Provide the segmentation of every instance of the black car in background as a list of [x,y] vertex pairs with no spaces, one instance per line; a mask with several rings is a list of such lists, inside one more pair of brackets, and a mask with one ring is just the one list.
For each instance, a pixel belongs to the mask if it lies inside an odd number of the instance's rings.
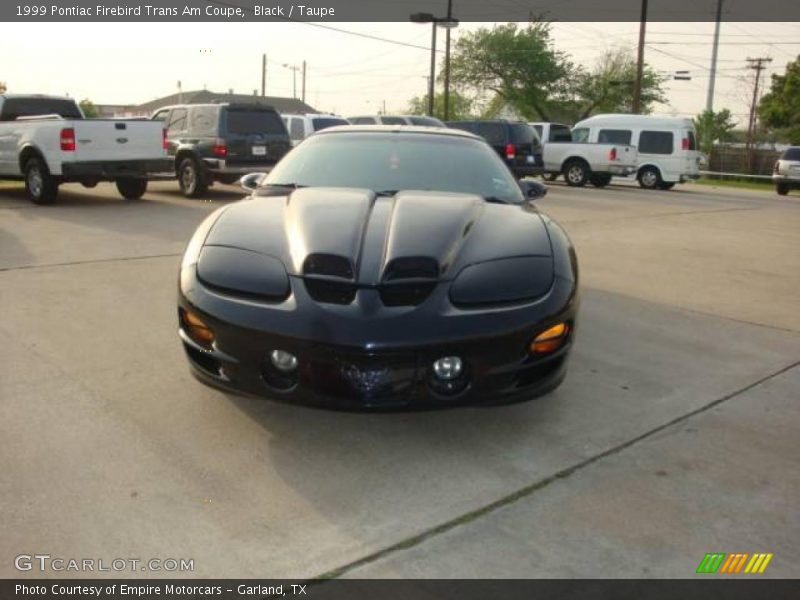
[[169,155],[175,157],[175,171],[182,193],[188,197],[198,197],[215,181],[232,184],[245,174],[259,171],[268,172],[291,148],[290,137],[278,113],[270,106],[257,103],[217,103],[181,105],[162,108],[153,115],[152,119],[164,121]]
[[525,122],[504,120],[464,120],[445,122],[448,127],[464,130],[484,138],[505,162],[517,178],[541,174],[543,170],[542,145],[539,137],[534,128]]

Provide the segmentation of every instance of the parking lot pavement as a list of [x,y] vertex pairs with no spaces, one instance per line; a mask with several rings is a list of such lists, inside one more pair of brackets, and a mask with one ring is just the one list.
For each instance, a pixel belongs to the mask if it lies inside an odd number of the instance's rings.
[[532,402],[507,407],[380,415],[326,412],[221,393],[201,386],[189,375],[176,334],[175,298],[178,257],[192,229],[215,207],[240,197],[233,187],[214,190],[208,202],[183,200],[172,183],[159,183],[139,202],[123,202],[105,185],[89,191],[65,185],[60,205],[33,208],[15,191],[0,190],[0,440],[1,577],[17,576],[12,557],[35,552],[64,557],[193,557],[196,577],[308,577],[329,573],[351,576],[690,576],[706,551],[775,551],[769,574],[796,575],[800,526],[794,501],[800,494],[796,470],[800,325],[797,315],[800,203],[795,199],[689,191],[649,194],[630,187],[573,190],[556,184],[540,206],[565,224],[579,249],[584,294],[578,342],[566,382],[556,392]]

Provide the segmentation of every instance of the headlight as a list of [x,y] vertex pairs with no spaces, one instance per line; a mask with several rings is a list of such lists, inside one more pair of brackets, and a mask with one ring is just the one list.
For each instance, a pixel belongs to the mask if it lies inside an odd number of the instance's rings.
[[197,264],[197,276],[202,283],[225,292],[252,296],[271,301],[281,301],[288,297],[290,289],[287,272],[282,262],[276,258],[252,251],[224,246],[204,246],[201,251]]
[[534,299],[545,295],[550,289],[553,279],[553,259],[549,257],[530,256],[503,259],[474,264],[463,269],[456,278],[450,289],[450,298],[453,304],[461,306],[496,304]]

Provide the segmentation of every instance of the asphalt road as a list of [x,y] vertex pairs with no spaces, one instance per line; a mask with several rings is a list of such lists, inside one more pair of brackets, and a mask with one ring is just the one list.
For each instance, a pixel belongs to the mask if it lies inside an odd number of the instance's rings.
[[[566,382],[550,396],[515,406],[382,415],[327,412],[227,394],[201,386],[190,375],[176,335],[176,280],[181,251],[194,228],[212,209],[241,197],[234,187],[213,188],[204,202],[182,199],[174,182],[155,183],[142,201],[125,202],[105,183],[92,190],[64,185],[58,205],[43,208],[28,204],[19,188],[0,186],[0,577],[83,576],[69,572],[17,572],[15,556],[36,553],[66,558],[191,558],[198,577],[591,577],[691,577],[706,552],[770,552],[775,554],[764,576],[800,576],[800,435],[800,197],[689,186],[670,192],[645,193],[631,186],[575,190],[556,183],[539,206],[565,225],[577,247],[582,269],[583,305],[577,343]],[[126,576],[163,576],[164,572],[135,572]]]

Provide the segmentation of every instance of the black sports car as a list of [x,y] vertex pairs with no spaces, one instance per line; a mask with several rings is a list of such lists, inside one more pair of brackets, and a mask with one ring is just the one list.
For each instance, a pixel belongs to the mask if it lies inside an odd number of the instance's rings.
[[346,408],[436,407],[460,403],[493,403],[528,399],[556,388],[562,381],[573,340],[578,302],[578,270],[575,252],[563,228],[533,207],[531,201],[547,192],[542,183],[517,181],[489,146],[475,135],[455,130],[411,127],[345,126],[320,131],[291,152],[263,180],[256,174],[242,180],[252,196],[217,210],[202,223],[190,241],[182,263],[179,285],[179,333],[194,373],[203,383],[292,402]]

